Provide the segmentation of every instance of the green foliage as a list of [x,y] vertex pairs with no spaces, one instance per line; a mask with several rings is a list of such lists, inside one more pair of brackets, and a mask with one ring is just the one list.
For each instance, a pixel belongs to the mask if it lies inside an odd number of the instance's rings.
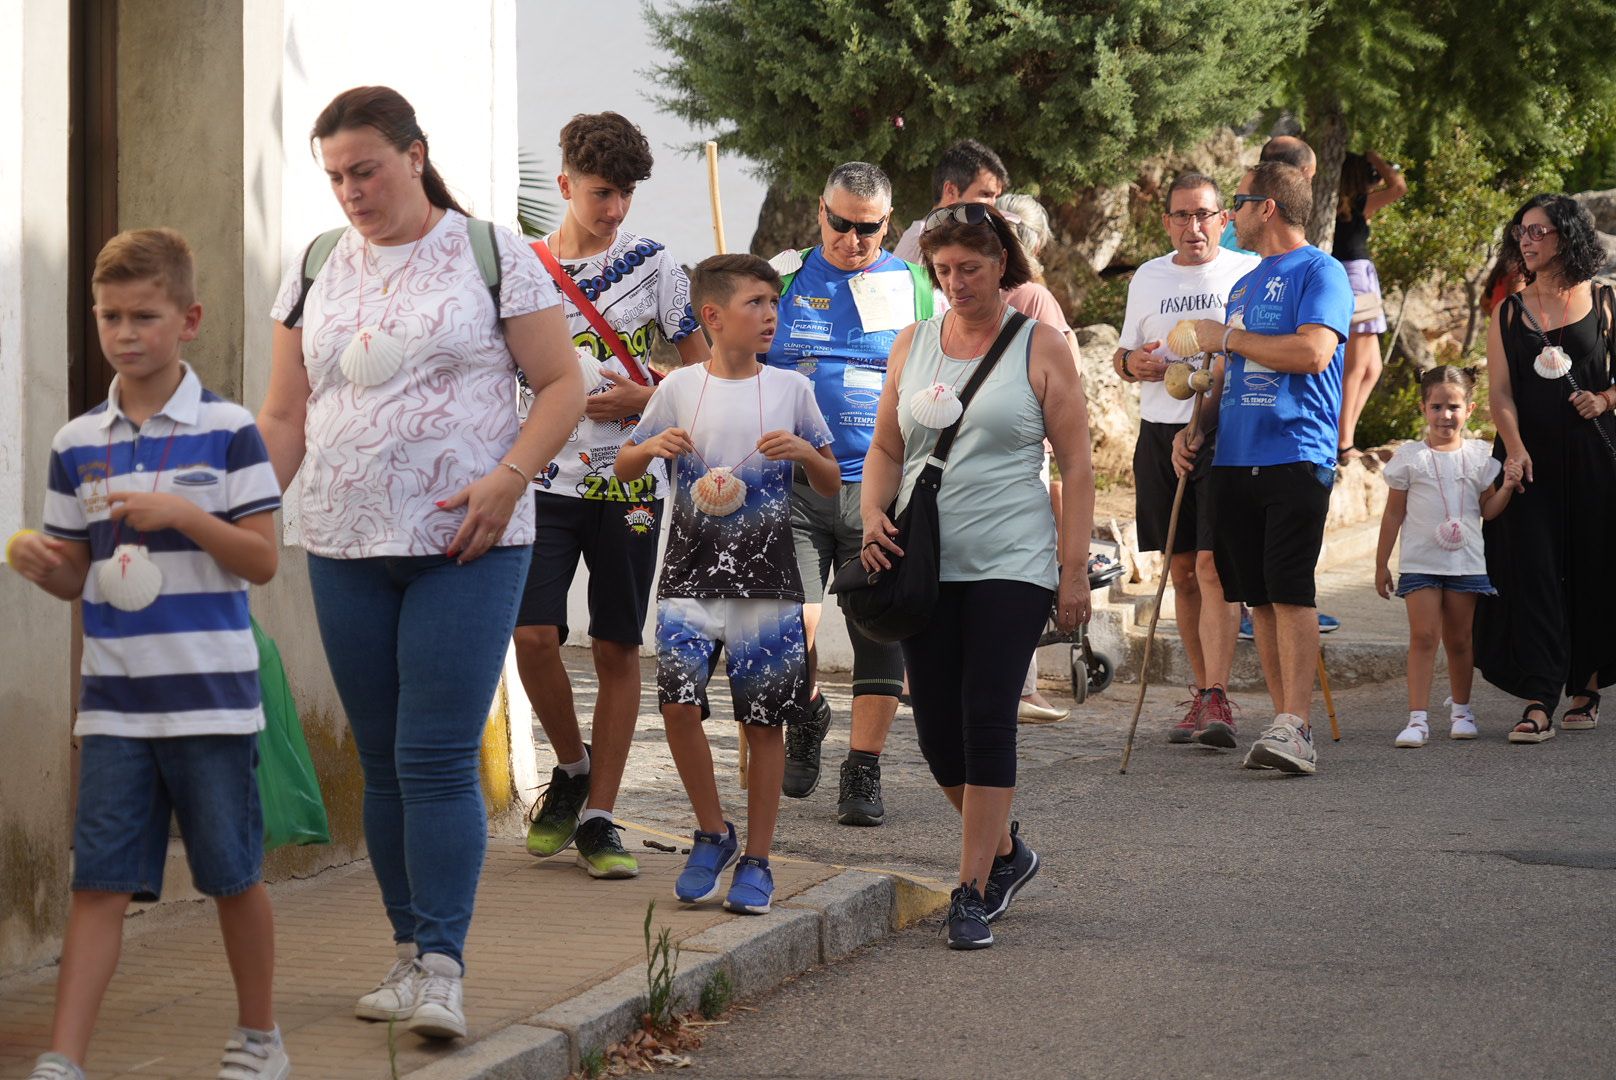
[[674,981],[677,970],[678,950],[672,945],[670,928],[662,927],[653,940],[652,926],[655,904],[654,900],[648,904],[643,930],[647,957],[647,978],[648,992],[647,1023],[652,1032],[664,1033],[673,1029],[678,1023],[675,1014]]
[[1420,408],[1418,384],[1420,370],[1408,357],[1395,357],[1385,365],[1380,379],[1366,402],[1356,429],[1356,443],[1363,447],[1375,447],[1394,441],[1423,438],[1425,424]]
[[718,1018],[728,1011],[733,1000],[733,984],[727,973],[720,969],[713,972],[705,981],[700,992],[698,1010],[704,1019],[713,1020]]
[[596,1080],[606,1075],[607,1063],[604,1051],[599,1048],[595,1048],[581,1054],[579,1074],[586,1080]]
[[555,228],[555,207],[548,199],[552,178],[543,170],[540,158],[526,151],[518,151],[519,174],[517,218],[522,235],[537,238],[545,236]]
[[1002,155],[1018,188],[1036,184],[1044,197],[1058,200],[1080,187],[1130,176],[1140,158],[1195,142],[1221,124],[1243,122],[1273,97],[1268,77],[1302,40],[1313,17],[1304,0],[1150,0],[1103,0],[1079,5],[1057,0],[833,0],[710,0],[644,10],[648,24],[673,60],[655,71],[664,106],[697,125],[714,130],[727,149],[757,161],[766,178],[801,196],[817,191],[830,167],[849,158],[878,162],[893,178],[900,207],[930,204],[930,174],[942,149],[962,137],[983,137]]

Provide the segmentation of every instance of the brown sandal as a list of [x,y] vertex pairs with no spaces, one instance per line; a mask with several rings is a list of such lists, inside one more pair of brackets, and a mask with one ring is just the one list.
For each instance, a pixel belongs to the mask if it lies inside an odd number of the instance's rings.
[[[1517,727],[1509,732],[1507,738],[1510,743],[1541,743],[1553,737],[1556,733],[1551,715],[1542,703],[1534,702],[1527,706]],[[1532,718],[1533,711],[1543,714],[1545,721],[1541,724]],[[1520,724],[1531,724],[1532,731],[1519,731]]]

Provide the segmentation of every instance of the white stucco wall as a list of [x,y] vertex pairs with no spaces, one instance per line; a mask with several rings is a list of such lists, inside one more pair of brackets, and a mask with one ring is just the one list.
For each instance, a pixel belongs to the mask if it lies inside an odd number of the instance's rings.
[[[23,460],[22,385],[24,359],[21,344],[23,272],[22,257],[22,170],[9,167],[0,170],[0,543],[22,525]],[[24,132],[22,7],[17,3],[0,4],[0,161],[15,163],[22,161]]]

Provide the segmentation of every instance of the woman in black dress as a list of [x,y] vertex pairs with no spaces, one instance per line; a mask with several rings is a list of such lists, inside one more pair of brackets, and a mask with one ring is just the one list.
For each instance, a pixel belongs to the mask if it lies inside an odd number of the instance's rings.
[[1489,402],[1498,433],[1494,456],[1519,462],[1523,469],[1520,491],[1502,515],[1484,527],[1489,575],[1500,595],[1478,603],[1475,628],[1476,660],[1488,683],[1529,702],[1509,741],[1541,742],[1554,734],[1552,715],[1563,690],[1572,699],[1559,724],[1568,730],[1592,730],[1598,720],[1599,688],[1616,682],[1616,578],[1609,574],[1609,558],[1616,540],[1616,454],[1611,412],[1615,406],[1609,346],[1616,333],[1616,289],[1591,284],[1605,257],[1588,212],[1567,195],[1535,195],[1516,213],[1506,234],[1502,257],[1528,284],[1499,304],[1488,337]]

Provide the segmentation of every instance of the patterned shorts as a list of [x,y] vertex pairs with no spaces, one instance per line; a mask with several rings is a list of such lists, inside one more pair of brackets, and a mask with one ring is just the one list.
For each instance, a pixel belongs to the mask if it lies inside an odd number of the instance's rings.
[[808,699],[807,662],[802,607],[798,602],[767,599],[712,599],[672,598],[659,600],[656,633],[659,704],[698,704],[704,720],[711,714],[706,686],[717,666],[719,648],[724,650],[736,721],[765,726],[793,723],[805,716]]

